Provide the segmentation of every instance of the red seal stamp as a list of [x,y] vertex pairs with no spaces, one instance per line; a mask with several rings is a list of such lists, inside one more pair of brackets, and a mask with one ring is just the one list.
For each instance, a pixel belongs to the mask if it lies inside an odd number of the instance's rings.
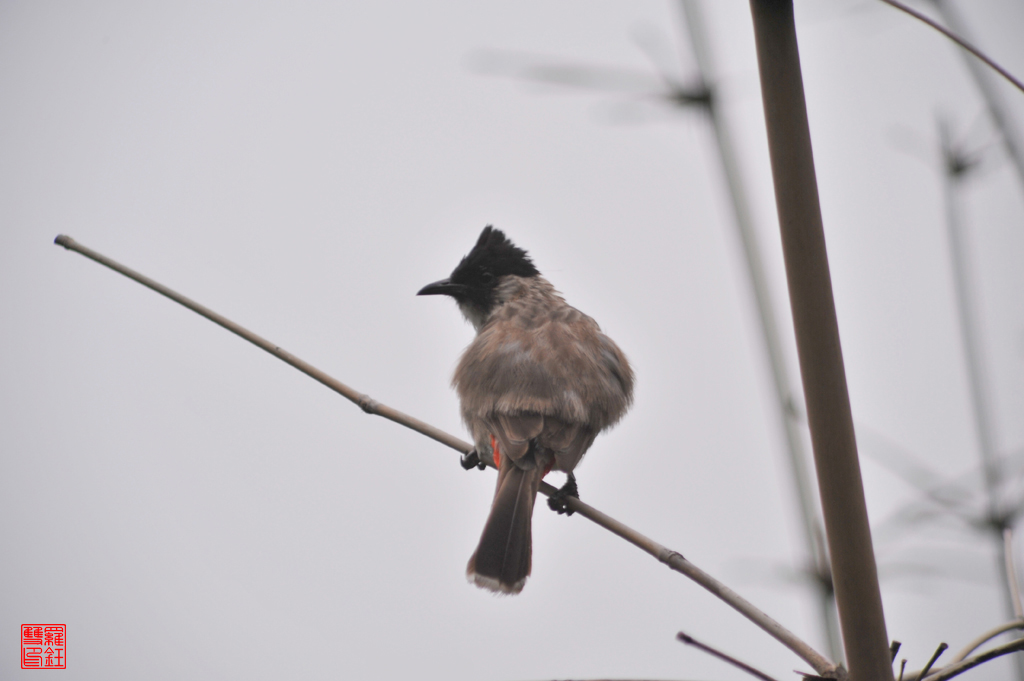
[[66,626],[62,624],[21,624],[21,669],[66,669]]

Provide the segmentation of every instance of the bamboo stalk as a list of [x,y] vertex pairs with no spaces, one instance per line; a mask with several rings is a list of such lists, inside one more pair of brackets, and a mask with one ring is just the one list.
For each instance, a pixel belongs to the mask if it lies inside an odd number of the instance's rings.
[[[380,416],[427,436],[464,454],[473,450],[472,445],[422,421],[385,405],[337,380],[267,340],[208,308],[64,235],[55,238],[56,244],[80,254],[125,276],[184,306],[257,346],[306,374],[356,404],[367,413]],[[821,677],[845,680],[845,669],[834,664],[776,621],[676,552],[669,549],[576,498],[565,499],[572,510],[648,553],[672,569],[689,578],[729,605],[811,665]],[[558,490],[549,484],[542,482],[539,490],[549,497]]]
[[751,0],[751,4],[774,185],[803,384],[845,651],[852,681],[881,681],[893,679],[883,611],[861,477],[823,231],[791,0]]

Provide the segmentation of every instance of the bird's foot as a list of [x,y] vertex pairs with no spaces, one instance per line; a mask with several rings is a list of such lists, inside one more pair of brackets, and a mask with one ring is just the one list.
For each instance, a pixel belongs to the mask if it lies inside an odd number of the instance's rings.
[[569,497],[579,499],[578,489],[575,477],[572,473],[568,473],[566,483],[553,495],[548,500],[548,504],[550,508],[558,513],[571,516],[575,511],[570,508],[567,501]]
[[483,470],[486,468],[486,463],[481,460],[476,449],[475,449],[465,454],[464,453],[460,460],[460,464],[466,471],[473,469],[474,467]]

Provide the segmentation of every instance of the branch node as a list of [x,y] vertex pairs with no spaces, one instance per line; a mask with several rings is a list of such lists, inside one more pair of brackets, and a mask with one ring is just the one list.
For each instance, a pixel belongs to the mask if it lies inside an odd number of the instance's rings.
[[380,405],[380,403],[368,395],[364,394],[361,394],[358,399],[357,404],[366,414],[377,415]]

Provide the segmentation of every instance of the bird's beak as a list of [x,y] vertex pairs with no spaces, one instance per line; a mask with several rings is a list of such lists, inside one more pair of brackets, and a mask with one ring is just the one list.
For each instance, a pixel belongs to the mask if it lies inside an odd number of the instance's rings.
[[416,295],[447,295],[454,296],[465,291],[465,286],[460,284],[454,284],[448,279],[444,279],[439,281],[429,284],[420,290]]

